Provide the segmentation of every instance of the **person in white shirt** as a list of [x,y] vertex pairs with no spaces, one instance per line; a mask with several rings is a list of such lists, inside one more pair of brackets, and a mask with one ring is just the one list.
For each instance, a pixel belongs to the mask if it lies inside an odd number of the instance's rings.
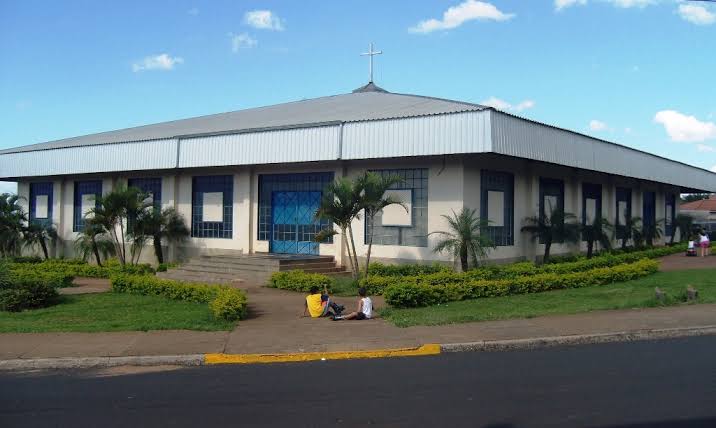
[[357,310],[346,315],[340,315],[333,318],[335,320],[362,320],[371,319],[372,317],[373,306],[371,298],[367,296],[367,291],[365,287],[361,287],[359,290],[359,295],[360,297],[357,304]]
[[709,236],[707,232],[703,230],[702,229],[700,238],[701,256],[703,257],[709,255],[710,243]]

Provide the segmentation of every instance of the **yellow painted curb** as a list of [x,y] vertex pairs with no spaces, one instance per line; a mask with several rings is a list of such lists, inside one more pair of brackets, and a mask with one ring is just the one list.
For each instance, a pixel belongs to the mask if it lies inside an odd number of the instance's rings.
[[441,347],[437,344],[427,344],[416,348],[383,349],[379,350],[357,351],[319,352],[299,353],[277,354],[225,354],[221,353],[213,354],[205,354],[205,364],[250,364],[263,363],[298,362],[324,360],[361,359],[436,355],[441,353]]

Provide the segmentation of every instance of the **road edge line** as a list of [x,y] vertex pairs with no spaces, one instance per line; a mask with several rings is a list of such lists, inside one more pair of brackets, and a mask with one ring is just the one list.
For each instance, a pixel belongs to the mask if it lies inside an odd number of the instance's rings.
[[474,342],[442,344],[441,349],[444,353],[524,350],[537,349],[550,347],[590,344],[637,341],[667,339],[671,338],[716,335],[716,325],[709,325],[705,326],[668,328],[662,329],[649,329],[593,334],[556,336],[519,339],[495,340],[486,340]]
[[418,347],[406,348],[350,351],[313,352],[299,353],[265,354],[228,354],[218,353],[205,355],[205,364],[209,365],[224,364],[257,364],[291,362],[301,362],[323,360],[370,359],[375,358],[386,358],[420,356],[437,355],[441,353],[441,345],[437,344],[426,344]]

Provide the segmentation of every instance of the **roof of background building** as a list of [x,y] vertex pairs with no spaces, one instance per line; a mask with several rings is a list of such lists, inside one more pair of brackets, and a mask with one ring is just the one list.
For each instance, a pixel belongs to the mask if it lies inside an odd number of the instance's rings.
[[708,211],[716,211],[716,195],[711,195],[706,199],[693,201],[681,204],[679,209],[682,210]]
[[315,124],[338,122],[350,122],[410,117],[483,110],[489,107],[471,103],[414,95],[390,93],[371,83],[351,93],[305,100],[166,122],[58,140],[2,150],[0,154],[123,142],[153,140],[193,135],[212,134],[289,127],[297,127]]

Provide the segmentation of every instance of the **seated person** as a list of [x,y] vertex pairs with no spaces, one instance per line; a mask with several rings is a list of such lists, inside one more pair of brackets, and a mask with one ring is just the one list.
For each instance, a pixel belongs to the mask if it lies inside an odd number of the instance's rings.
[[327,293],[327,289],[324,288],[324,294],[320,294],[318,286],[312,286],[310,289],[310,294],[306,296],[303,315],[305,318],[307,310],[312,318],[340,315],[344,309],[344,307],[333,302],[331,300]]
[[370,319],[372,316],[373,305],[370,297],[367,297],[367,291],[365,287],[361,287],[359,290],[359,299],[357,305],[357,312],[352,312],[344,316],[338,315],[333,318],[335,320],[359,320]]

